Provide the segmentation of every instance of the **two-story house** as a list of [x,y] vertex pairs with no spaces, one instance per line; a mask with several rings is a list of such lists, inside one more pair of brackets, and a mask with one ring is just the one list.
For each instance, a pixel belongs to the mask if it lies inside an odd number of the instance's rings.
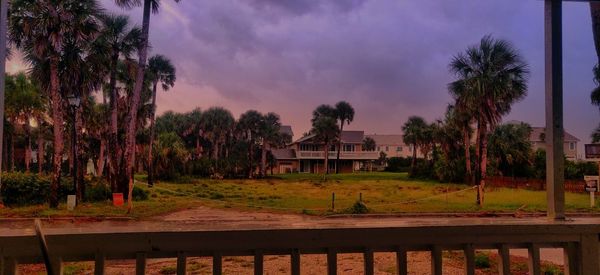
[[[578,143],[580,140],[576,137],[569,133],[565,129],[564,134],[563,147],[564,153],[566,158],[570,160],[576,160],[578,157]],[[532,127],[532,131],[530,135],[530,141],[532,144],[532,149],[535,151],[539,149],[546,149],[545,132],[545,127]]]
[[[324,144],[315,140],[315,136],[312,133],[297,140],[284,149],[279,149],[271,151],[276,161],[275,173],[290,173],[294,172],[307,173],[323,173],[325,170],[325,159]],[[345,173],[357,171],[366,168],[368,163],[379,158],[379,152],[373,151],[363,151],[362,146],[365,135],[363,131],[342,131],[341,136],[342,144],[340,154],[339,171]],[[330,171],[335,171],[336,160],[337,156],[337,145],[331,145],[328,151],[329,162],[328,163]]]
[[[412,157],[413,153],[413,145],[406,145],[403,141],[403,136],[400,134],[383,134],[385,135],[377,134],[370,134],[365,136],[371,138],[375,141],[376,147],[376,151],[380,153],[384,153],[387,158],[396,157],[404,157],[402,158]],[[421,153],[417,151],[417,157],[422,157]]]

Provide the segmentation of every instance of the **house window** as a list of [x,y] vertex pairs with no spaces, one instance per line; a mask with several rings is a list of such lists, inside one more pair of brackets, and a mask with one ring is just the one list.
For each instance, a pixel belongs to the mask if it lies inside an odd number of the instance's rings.
[[400,146],[399,145],[396,149],[397,152],[401,152],[402,151],[402,147]]
[[351,152],[355,151],[355,146],[352,144],[344,144],[343,149],[343,151]]
[[386,146],[385,151],[388,152],[389,150],[389,146]]
[[379,145],[377,148],[377,151],[381,151],[381,147]]
[[570,150],[575,150],[575,143],[571,142],[570,144],[569,142],[569,146]]

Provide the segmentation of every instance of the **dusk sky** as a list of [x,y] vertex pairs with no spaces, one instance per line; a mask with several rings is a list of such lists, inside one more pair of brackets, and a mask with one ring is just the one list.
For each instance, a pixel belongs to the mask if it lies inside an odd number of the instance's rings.
[[[528,95],[504,120],[521,120],[536,126],[544,126],[544,86],[543,1],[529,0],[354,0],[332,1],[298,0],[184,0],[177,4],[173,1],[162,0],[161,13],[151,18],[150,38],[152,46],[151,54],[164,54],[176,64],[178,76],[175,88],[158,96],[158,113],[168,110],[183,112],[199,107],[222,106],[231,110],[237,118],[241,112],[249,109],[280,114],[284,123],[292,125],[296,138],[309,129],[311,112],[318,105],[324,103],[333,104],[343,99],[355,106],[356,116],[349,129],[382,134],[401,133],[400,127],[410,115],[419,115],[430,121],[441,117],[451,99],[446,88],[453,79],[447,67],[453,55],[476,43],[486,34],[511,41],[529,64],[531,72]],[[599,110],[590,104],[589,94],[593,87],[592,70],[595,60],[588,3],[564,3],[565,128],[586,143],[592,130],[600,121]],[[113,0],[103,0],[103,5],[111,11],[130,14],[136,22],[141,22],[141,8],[125,11],[114,7]]]

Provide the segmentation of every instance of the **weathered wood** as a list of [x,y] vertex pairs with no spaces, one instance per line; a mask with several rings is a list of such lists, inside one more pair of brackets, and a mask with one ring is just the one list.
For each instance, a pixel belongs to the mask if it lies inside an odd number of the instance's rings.
[[443,271],[442,264],[443,266],[442,259],[442,251],[440,247],[435,245],[431,248],[431,271],[433,275],[442,275],[442,269]]
[[222,273],[222,257],[221,253],[214,253],[213,256],[213,275],[221,275]]
[[254,274],[257,275],[261,275],[263,274],[264,266],[263,268],[264,257],[262,251],[258,250],[256,252],[255,250],[254,261]]
[[328,270],[327,274],[330,275],[336,275],[337,273],[337,254],[335,250],[329,249],[327,253],[327,270]]
[[48,272],[48,274],[57,275],[62,275],[63,273],[63,262],[61,258],[59,257],[52,257],[50,258],[51,266],[51,272]]
[[466,244],[463,250],[465,257],[465,274],[470,275],[474,275],[475,273],[475,260],[474,262],[475,256],[475,251],[472,244]]
[[187,272],[187,257],[186,253],[182,252],[179,252],[177,258],[177,275],[185,275]]
[[136,274],[139,275],[144,275],[146,271],[146,263],[147,257],[146,253],[136,253]]
[[374,273],[374,254],[372,249],[366,249],[364,253],[363,252],[364,264],[364,274],[367,275],[373,275]]
[[301,262],[300,253],[298,249],[293,249],[291,255],[291,274],[294,275],[300,275],[300,266]]
[[13,275],[18,274],[18,267],[17,260],[14,258],[7,257],[3,257],[2,264],[2,275]]
[[598,239],[598,234],[586,234],[581,236],[581,240],[579,244],[579,251],[578,256],[580,267],[581,274],[584,275],[600,274],[600,249]]
[[504,244],[503,244],[498,247],[498,251],[499,257],[498,266],[499,274],[502,275],[510,275],[510,251],[508,246]]
[[572,242],[568,243],[566,243],[563,248],[564,262],[564,274],[567,275],[575,275],[579,274],[578,257],[577,244]]
[[95,256],[94,273],[96,275],[104,275],[105,273],[105,255],[102,253],[98,252]]
[[397,271],[399,275],[407,275],[408,273],[407,256],[407,252],[406,248],[402,247],[400,247],[396,249],[396,257]]
[[528,248],[528,262],[529,274],[532,275],[540,275],[541,273],[540,251],[539,246],[536,244],[530,244]]

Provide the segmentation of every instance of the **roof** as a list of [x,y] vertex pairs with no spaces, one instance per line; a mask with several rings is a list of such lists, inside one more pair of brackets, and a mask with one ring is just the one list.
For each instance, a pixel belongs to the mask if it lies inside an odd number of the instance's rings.
[[[362,144],[365,134],[364,136],[364,131],[344,131],[341,133],[341,137],[342,143],[347,143]],[[316,135],[312,134],[309,134],[309,135],[302,137],[294,142],[295,143],[299,143],[304,142],[311,139]]]
[[286,148],[287,149],[274,149],[271,151],[275,159],[279,160],[283,160],[296,159],[296,155],[295,150]]
[[403,136],[399,134],[380,135],[376,134],[370,134],[365,136],[374,139],[376,145],[404,145],[403,138]]
[[292,128],[290,125],[282,125],[280,128],[280,133],[287,134],[291,136],[292,137],[293,137],[293,133]]
[[[545,133],[545,128],[543,127],[532,127],[532,131],[530,137],[530,141],[535,142],[544,142],[544,141],[541,136],[541,135]],[[576,137],[569,133],[565,130],[564,133],[564,141],[569,142],[579,142],[580,140]]]

